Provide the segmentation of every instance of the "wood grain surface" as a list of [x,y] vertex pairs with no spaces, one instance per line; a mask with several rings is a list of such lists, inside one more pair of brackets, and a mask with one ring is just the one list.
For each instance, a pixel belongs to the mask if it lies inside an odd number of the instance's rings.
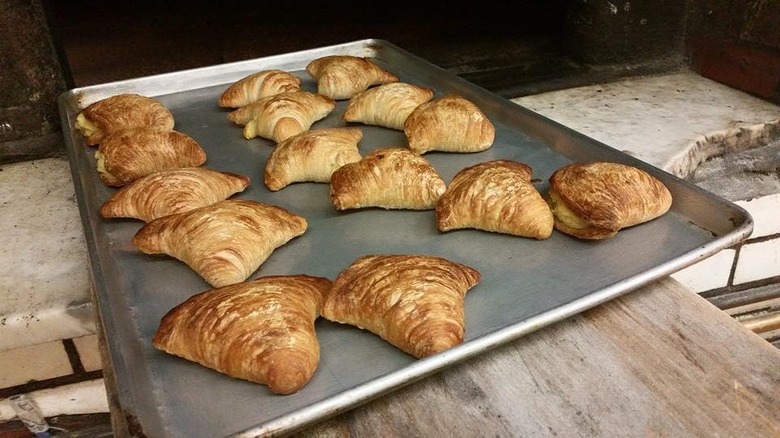
[[636,291],[442,371],[347,412],[295,433],[302,437],[512,437],[545,436],[572,437],[780,437],[780,351],[699,296],[668,277]]

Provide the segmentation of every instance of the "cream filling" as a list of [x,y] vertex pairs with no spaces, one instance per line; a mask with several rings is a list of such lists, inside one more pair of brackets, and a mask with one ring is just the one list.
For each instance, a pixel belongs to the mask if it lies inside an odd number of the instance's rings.
[[95,157],[97,161],[96,166],[98,172],[108,174],[108,173],[105,167],[105,158],[104,154],[100,151],[99,150],[95,152]]
[[592,226],[586,222],[569,209],[555,192],[549,192],[551,210],[558,220],[568,227],[574,229],[584,229]]
[[99,129],[95,125],[84,116],[83,113],[79,113],[76,118],[76,127],[84,136],[88,137],[95,133]]

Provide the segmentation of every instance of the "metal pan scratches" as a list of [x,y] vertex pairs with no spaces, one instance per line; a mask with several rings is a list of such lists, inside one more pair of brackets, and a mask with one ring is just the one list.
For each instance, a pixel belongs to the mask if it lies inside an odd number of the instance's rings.
[[[116,381],[118,409],[148,437],[282,436],[347,410],[452,365],[633,290],[649,282],[679,270],[747,238],[754,226],[746,210],[462,79],[389,42],[369,39],[292,53],[74,89],[60,95],[58,101],[66,145],[87,242],[97,310],[106,337],[111,369]],[[354,260],[365,254],[394,253],[438,255],[473,267],[481,273],[483,280],[466,295],[466,338],[464,344],[422,360],[415,360],[371,333],[319,319],[316,324],[322,356],[314,377],[297,393],[285,396],[271,394],[265,386],[232,378],[192,362],[155,350],[150,341],[164,313],[193,295],[211,287],[184,263],[169,257],[155,257],[139,253],[130,240],[143,223],[136,220],[101,219],[98,208],[115,192],[98,178],[94,153],[74,127],[79,108],[106,97],[126,91],[156,97],[173,112],[178,130],[195,138],[207,152],[206,168],[248,175],[252,184],[236,197],[279,205],[307,218],[309,227],[304,235],[275,250],[250,279],[268,275],[306,274],[333,278]],[[313,59],[337,53],[368,57],[406,82],[433,88],[436,96],[459,94],[475,103],[497,127],[494,145],[483,152],[464,154],[431,152],[425,155],[447,183],[462,168],[487,160],[510,159],[531,165],[538,189],[545,192],[550,174],[562,165],[581,160],[610,160],[641,167],[663,181],[675,197],[671,211],[654,221],[622,231],[614,238],[598,242],[580,241],[557,232],[542,241],[474,230],[440,233],[435,226],[435,212],[370,209],[337,212],[329,201],[329,184],[299,183],[271,193],[263,183],[264,164],[274,144],[261,138],[246,140],[216,101],[229,84],[256,71],[273,68],[289,71],[301,77],[303,90],[316,92],[316,83],[303,69]],[[406,145],[403,131],[352,123],[362,129],[361,155],[381,147]],[[341,119],[347,101],[337,101],[336,109],[311,129],[349,125]]]

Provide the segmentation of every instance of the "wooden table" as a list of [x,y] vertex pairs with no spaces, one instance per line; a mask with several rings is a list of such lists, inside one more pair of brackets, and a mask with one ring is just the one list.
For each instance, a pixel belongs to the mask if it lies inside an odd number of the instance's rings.
[[[560,437],[780,437],[780,351],[696,294],[668,277],[573,317],[544,328],[312,426],[295,433],[301,437],[503,437],[555,436]],[[125,419],[114,395],[110,366],[105,370],[116,437],[144,435]]]

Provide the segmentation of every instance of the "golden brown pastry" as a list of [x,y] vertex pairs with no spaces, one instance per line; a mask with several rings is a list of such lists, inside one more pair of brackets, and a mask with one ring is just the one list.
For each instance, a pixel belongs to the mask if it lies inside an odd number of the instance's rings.
[[266,162],[264,176],[264,182],[270,190],[277,191],[295,182],[309,182],[326,183],[330,181],[331,175],[334,171],[345,164],[359,161],[362,157],[357,146],[362,137],[362,130],[355,128],[347,128],[337,127],[304,131],[277,144],[274,148]]
[[304,91],[279,93],[273,96],[266,97],[237,109],[228,114],[229,119],[236,124],[244,126],[243,133],[244,138],[249,139],[260,137],[272,140],[277,143],[309,129],[313,123],[324,118],[335,109],[335,101],[325,96]]
[[323,301],[332,283],[327,278],[304,275],[270,276],[202,292],[191,297],[166,313],[152,339],[152,343],[155,348],[197,363],[232,377],[266,385],[272,393],[285,395],[297,392],[311,379],[319,363],[320,349],[314,323],[319,316]]
[[448,95],[424,103],[415,108],[406,119],[403,129],[408,141],[408,147],[416,153],[423,154],[429,151],[438,151],[462,153],[480,152],[486,150],[493,144],[495,137],[495,126],[475,104],[466,98],[455,95]]
[[96,166],[100,177],[107,185],[116,187],[123,186],[141,177],[158,171],[186,167],[195,167],[203,165],[207,158],[206,153],[195,139],[184,133],[173,130],[165,131],[160,131],[148,128],[133,128],[112,133],[106,136],[100,144],[95,154],[97,161]]
[[487,231],[532,238],[540,240],[549,238],[553,230],[553,216],[548,205],[531,181],[532,169],[526,164],[509,160],[495,160],[477,164],[463,169],[456,174],[436,204],[436,218],[438,229],[442,231],[466,228],[473,228]]
[[359,258],[338,274],[323,305],[322,316],[331,321],[355,326],[372,332],[408,354],[418,358],[426,357],[463,343],[465,331],[465,317],[464,298],[467,291],[480,282],[481,276],[478,271],[468,266],[440,257],[425,255],[392,255],[368,255]]
[[215,171],[201,167],[190,167],[159,171],[140,178],[117,190],[100,208],[100,215],[105,218],[133,218],[148,222],[159,217],[191,210],[224,200],[248,187],[250,181],[248,177],[228,172]]
[[662,182],[643,170],[632,166],[609,162],[571,163],[555,171],[549,179],[550,186],[546,198],[554,215],[556,230],[578,238],[595,240],[609,238],[615,236],[619,230],[649,221],[662,215],[670,209],[672,202],[671,193]]
[[402,82],[395,82],[368,89],[353,96],[349,101],[342,117],[345,122],[357,122],[365,124],[385,127],[398,130],[403,130],[405,120],[415,108],[431,99],[435,93],[432,89]]
[[261,98],[275,95],[284,92],[292,92],[300,90],[301,79],[292,73],[276,69],[268,69],[251,74],[231,84],[221,95],[218,101],[219,107],[232,108],[238,108],[259,100]]
[[335,100],[349,99],[354,95],[365,90],[374,85],[385,84],[398,81],[399,77],[380,67],[367,58],[347,55],[332,55],[319,58],[312,61],[306,66],[306,71],[317,81],[318,93],[329,97]]
[[403,147],[388,147],[373,150],[358,162],[346,164],[334,171],[331,176],[330,196],[334,207],[338,210],[356,209],[370,207],[378,207],[386,209],[399,209],[426,210],[435,208],[436,201],[446,188],[445,182],[431,164],[424,158]]
[[170,130],[174,128],[174,118],[170,110],[157,99],[133,93],[114,95],[95,102],[89,105],[78,114],[75,123],[75,127],[85,138],[87,145],[93,146],[101,143],[106,135],[129,128],[142,127],[151,128],[157,130]]
[[306,231],[308,224],[305,218],[280,207],[244,199],[229,199],[186,212],[165,216],[146,223],[133,237],[133,244],[141,251],[148,254],[167,254],[185,263],[215,288],[244,281],[259,268],[274,250]]

